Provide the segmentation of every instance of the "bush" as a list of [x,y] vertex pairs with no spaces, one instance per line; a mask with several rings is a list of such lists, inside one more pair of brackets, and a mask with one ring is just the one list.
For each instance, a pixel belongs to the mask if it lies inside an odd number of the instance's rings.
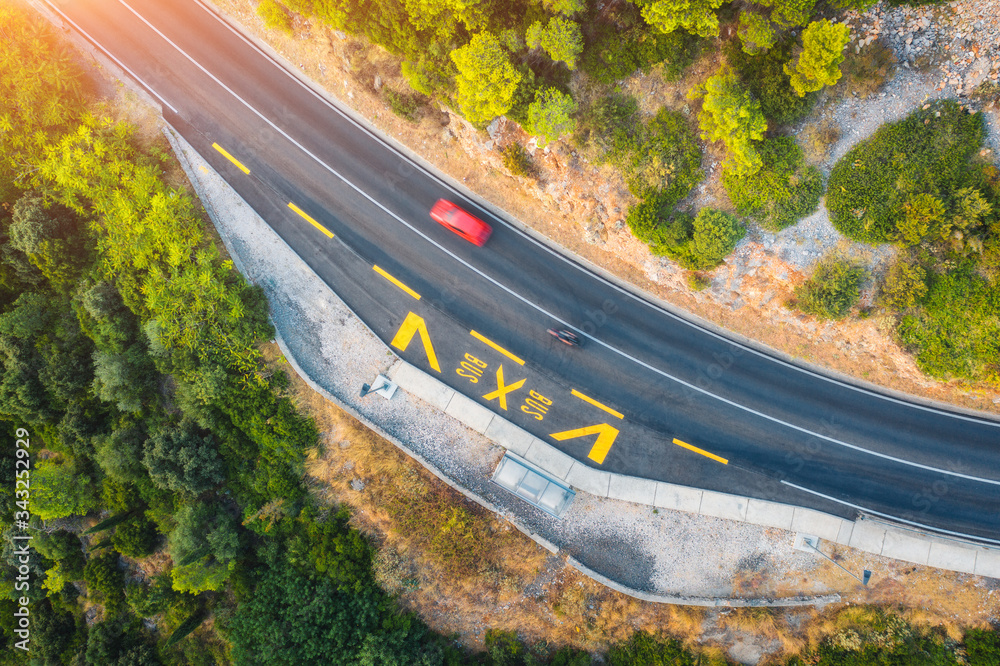
[[783,72],[783,67],[792,57],[794,43],[790,38],[780,42],[769,50],[757,55],[751,55],[743,51],[736,40],[729,41],[724,47],[727,61],[736,70],[740,81],[760,103],[764,116],[774,125],[785,125],[796,122],[807,115],[817,100],[818,94],[812,92],[800,98],[790,84],[789,77]]
[[840,81],[832,90],[843,97],[854,96],[865,98],[881,89],[893,74],[897,60],[891,48],[884,40],[879,39],[858,50],[849,48],[841,69],[843,75]]
[[103,599],[107,609],[113,613],[125,600],[124,591],[124,575],[118,567],[118,555],[114,553],[107,553],[100,556],[91,558],[87,563],[84,569],[84,579],[87,585],[89,594],[93,597],[93,593],[97,592]]
[[660,640],[644,632],[637,632],[625,643],[611,647],[607,654],[607,662],[609,666],[668,666],[694,666],[702,661],[684,647],[679,641],[672,639]]
[[795,307],[807,313],[828,319],[840,319],[847,315],[860,296],[860,288],[867,276],[867,272],[864,268],[843,259],[831,258],[823,261],[818,264],[812,277],[803,284],[795,289]]
[[400,93],[388,87],[382,87],[383,95],[390,108],[394,114],[411,122],[418,120],[420,110],[423,105],[423,100],[416,95]]
[[806,167],[803,163],[803,151],[791,138],[781,137],[763,142],[758,150],[762,160],[762,168],[751,175],[740,176],[728,171],[723,171],[723,183],[739,214],[752,219],[766,229],[777,231],[816,211],[822,191],[822,177],[815,167]]
[[733,216],[718,210],[703,208],[694,219],[692,240],[690,248],[690,257],[685,263],[687,268],[702,270],[716,267],[731,252],[746,233],[745,227]]
[[1000,632],[990,630],[972,629],[965,635],[964,641],[971,666],[1000,666]]
[[913,307],[920,303],[928,292],[926,271],[919,265],[901,257],[895,261],[889,270],[881,289],[880,298],[881,303],[889,308],[901,310]]
[[606,161],[613,155],[626,154],[634,144],[641,126],[638,116],[638,103],[633,97],[616,90],[598,100],[580,114],[575,141],[579,147],[594,153],[593,158],[596,162]]
[[667,257],[683,263],[688,258],[688,248],[693,231],[693,217],[684,213],[678,214],[673,212],[673,204],[667,195],[655,195],[628,210],[626,221],[633,235],[639,240],[647,244],[654,254]]
[[673,205],[685,197],[701,177],[701,152],[694,132],[682,114],[662,108],[657,114],[633,140],[630,150],[616,160],[622,168],[624,177],[631,192],[641,200],[654,195],[661,195]]
[[926,193],[942,198],[949,207],[953,193],[982,176],[970,167],[970,161],[984,138],[982,114],[970,114],[953,101],[931,103],[901,121],[884,125],[870,138],[858,144],[834,165],[829,181],[827,205],[834,226],[848,237],[864,242],[877,243],[891,240],[899,231],[898,226],[903,217],[903,205],[912,195]]
[[662,63],[664,77],[668,80],[676,80],[684,69],[693,62],[698,52],[699,40],[685,31],[679,30],[669,33],[664,33],[651,29],[639,18],[631,28],[622,29],[619,25],[600,22],[587,39],[580,67],[599,83],[609,84],[628,77],[639,70],[648,74],[655,65]]
[[279,30],[290,34],[293,32],[292,27],[291,18],[285,8],[274,0],[261,0],[257,7],[256,13],[263,21],[266,28],[270,29]]
[[159,536],[156,526],[142,514],[132,518],[123,524],[117,527],[112,537],[112,544],[119,553],[128,557],[139,558],[146,557],[154,552]]
[[930,276],[927,292],[916,313],[903,316],[896,332],[901,343],[914,353],[917,364],[924,373],[943,378],[956,377],[978,379],[998,376],[1000,354],[1000,304],[995,287],[978,275],[971,263],[966,263],[945,274]]
[[535,167],[527,150],[520,143],[511,143],[502,150],[503,165],[514,175],[516,176],[535,177]]

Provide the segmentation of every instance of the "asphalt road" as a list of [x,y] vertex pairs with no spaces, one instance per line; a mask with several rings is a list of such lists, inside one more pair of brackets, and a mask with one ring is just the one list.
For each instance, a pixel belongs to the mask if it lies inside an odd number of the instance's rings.
[[[401,356],[581,461],[609,471],[808,506],[851,518],[863,512],[985,542],[1000,543],[1000,420],[904,400],[845,382],[732,341],[606,281],[460,194],[435,174],[414,163],[289,74],[195,0],[59,0],[48,4],[162,101],[165,116],[375,332]],[[427,213],[438,197],[449,198],[494,225],[494,234],[484,248],[473,246],[432,222]],[[573,328],[586,338],[581,348],[568,348],[545,334],[548,327]]]

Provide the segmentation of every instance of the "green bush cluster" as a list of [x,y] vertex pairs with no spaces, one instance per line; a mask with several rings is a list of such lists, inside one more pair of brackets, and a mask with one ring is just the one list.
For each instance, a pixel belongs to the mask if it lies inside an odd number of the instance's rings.
[[792,224],[816,210],[823,190],[821,173],[815,168],[804,164],[803,151],[790,137],[781,137],[764,141],[758,149],[762,162],[762,167],[754,173],[743,176],[724,170],[722,180],[727,192],[740,215],[752,219],[766,229],[777,231]]
[[528,152],[521,144],[515,142],[506,146],[502,151],[502,155],[503,163],[510,173],[516,176],[534,177],[536,169]]
[[630,76],[638,71],[649,73],[654,66],[662,64],[664,77],[668,80],[676,80],[685,68],[693,62],[699,51],[700,41],[682,30],[665,33],[652,29],[634,15],[621,16],[620,22],[598,22],[593,25],[587,39],[581,62],[582,70],[599,83],[610,84]]
[[813,275],[804,283],[795,289],[795,307],[807,313],[828,319],[840,319],[846,316],[859,299],[861,286],[868,277],[867,270],[847,260],[834,257],[830,257],[819,263],[816,267]]
[[402,118],[411,122],[415,122],[419,119],[421,109],[425,103],[419,95],[402,93],[396,91],[388,87],[382,87],[383,95],[390,108],[393,113]]
[[260,0],[256,10],[257,15],[263,20],[265,26],[269,29],[279,30],[288,33],[292,33],[292,27],[291,18],[285,8],[280,4],[274,0]]
[[899,238],[900,225],[905,223],[904,206],[915,195],[931,196],[941,201],[946,210],[953,208],[955,193],[966,187],[981,187],[982,169],[973,167],[971,161],[983,140],[985,131],[981,114],[972,114],[952,100],[930,103],[903,120],[882,126],[874,135],[855,146],[834,166],[829,180],[827,204],[834,226],[850,238],[869,243],[887,242]]
[[630,209],[626,221],[635,237],[649,245],[652,253],[672,258],[686,268],[694,270],[707,270],[720,264],[745,234],[746,230],[735,217],[721,211],[705,208],[695,216],[675,212],[670,197],[655,195]]

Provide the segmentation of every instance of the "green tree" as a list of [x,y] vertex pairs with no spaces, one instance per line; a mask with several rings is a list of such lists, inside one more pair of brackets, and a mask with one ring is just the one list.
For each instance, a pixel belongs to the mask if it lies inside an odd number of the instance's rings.
[[577,59],[582,52],[584,47],[583,38],[579,24],[573,21],[558,16],[550,19],[543,28],[541,21],[534,22],[528,29],[526,35],[526,42],[529,48],[542,48],[553,61],[565,63],[571,71],[576,68]]
[[762,165],[762,160],[753,143],[762,139],[767,128],[767,122],[762,112],[760,103],[740,84],[734,72],[727,68],[707,79],[704,89],[695,93],[703,95],[703,107],[698,119],[702,133],[702,138],[709,141],[723,141],[729,152],[725,165],[726,170],[738,175],[747,175],[756,172]]
[[577,110],[577,106],[572,97],[554,88],[546,88],[535,92],[535,101],[528,107],[528,121],[526,129],[532,134],[542,137],[539,145],[544,145],[549,141],[556,140],[566,134],[572,133],[575,129],[575,121],[572,116]]
[[848,261],[836,258],[829,258],[822,261],[817,265],[813,274],[807,281],[795,289],[796,306],[803,311],[827,319],[840,319],[847,315],[860,296],[860,287],[867,277],[867,271],[862,267]]
[[121,353],[106,352],[98,350],[93,353],[94,386],[98,397],[102,400],[114,404],[121,412],[132,413],[141,412],[152,391],[153,382],[156,376],[155,370],[146,352],[145,345],[136,342]]
[[722,4],[722,0],[638,0],[638,4],[643,18],[649,25],[664,33],[669,33],[679,28],[683,28],[690,33],[705,38],[717,37],[719,33],[719,21],[715,12]]
[[196,593],[207,590],[220,590],[231,574],[240,551],[239,536],[236,521],[223,510],[204,504],[182,506],[175,516],[177,525],[168,538],[169,552],[175,566],[171,571],[174,589],[185,592]]
[[274,0],[261,0],[258,5],[256,11],[257,15],[263,20],[265,27],[290,34],[293,32],[291,18],[285,8],[280,4]]
[[315,572],[326,576],[337,583],[340,592],[360,591],[363,586],[371,585],[371,562],[374,552],[371,546],[362,534],[349,526],[349,514],[345,508],[334,516],[322,522],[308,521],[301,532],[291,537],[288,543],[288,561],[308,574]]
[[85,266],[89,264],[88,242],[80,220],[72,211],[64,206],[56,205],[46,207],[40,197],[26,194],[18,200],[12,211],[12,222],[8,231],[12,247],[24,253],[52,285],[55,289],[65,291],[74,283]]
[[118,566],[118,557],[117,553],[112,552],[91,558],[86,564],[84,571],[84,580],[87,585],[89,595],[103,602],[107,610],[113,614],[119,610],[125,599],[124,592],[125,586],[124,575]]
[[80,469],[76,461],[51,458],[37,461],[32,474],[32,513],[43,520],[50,520],[76,515],[84,515],[97,508],[98,503],[92,479]]
[[464,116],[473,124],[484,124],[508,111],[522,76],[513,65],[499,40],[488,31],[474,35],[468,44],[451,52],[451,57],[458,69],[456,99]]
[[38,663],[51,664],[69,663],[63,656],[72,645],[76,632],[76,625],[71,612],[55,609],[49,599],[45,599],[31,607],[31,639],[30,643],[33,660],[38,659]]
[[739,15],[739,26],[737,32],[744,52],[751,55],[756,55],[772,48],[777,40],[776,32],[770,20],[760,13],[744,9]]
[[115,549],[124,556],[135,558],[143,558],[153,553],[159,538],[159,534],[154,523],[141,514],[133,517],[116,528],[112,538],[112,543]]
[[793,61],[785,65],[784,70],[790,78],[790,83],[800,97],[810,92],[817,91],[826,86],[835,84],[841,78],[840,64],[844,59],[844,49],[850,39],[850,27],[846,24],[832,23],[826,19],[809,23],[802,35],[803,49]]
[[224,479],[222,463],[218,456],[218,446],[211,434],[202,434],[192,422],[183,422],[178,426],[164,428],[152,434],[144,446],[143,462],[155,484],[162,488],[196,495],[217,485]]
[[994,630],[972,629],[965,634],[964,641],[969,660],[970,666],[1000,666],[1000,632]]
[[109,666],[158,666],[162,663],[157,657],[152,639],[144,629],[141,621],[137,618],[126,616],[118,616],[95,624],[88,632],[86,655],[86,664]]
[[734,249],[736,245],[746,234],[746,229],[735,217],[722,211],[706,208],[702,208],[694,220],[690,251],[690,258],[686,263],[686,267],[697,270],[703,270],[715,267]]

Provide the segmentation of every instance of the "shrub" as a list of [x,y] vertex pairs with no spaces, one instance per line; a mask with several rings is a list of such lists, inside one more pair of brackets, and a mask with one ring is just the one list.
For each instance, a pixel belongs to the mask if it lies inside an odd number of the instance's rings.
[[697,272],[692,271],[687,273],[686,280],[689,288],[694,291],[701,291],[711,286],[711,279]]
[[827,205],[834,226],[848,237],[870,243],[884,242],[893,239],[899,232],[898,226],[903,217],[903,204],[917,193],[926,193],[940,198],[950,207],[953,192],[980,178],[982,173],[970,168],[970,161],[984,138],[982,114],[969,114],[953,101],[944,101],[926,105],[903,120],[882,126],[873,136],[854,147],[834,166],[829,180]]
[[520,143],[511,143],[505,147],[502,151],[503,164],[513,175],[517,176],[534,177],[535,173],[535,167],[527,150]]
[[652,29],[639,19],[632,28],[624,29],[617,25],[609,23],[599,23],[587,40],[581,60],[581,69],[600,83],[609,84],[628,77],[637,71],[649,73],[655,65],[662,64],[664,77],[668,80],[677,80],[683,70],[692,63],[698,52],[698,39],[683,31],[664,33]]
[[673,204],[666,195],[655,195],[629,209],[626,221],[633,235],[639,240],[649,245],[651,251],[656,255],[665,256],[680,262],[687,260],[688,248],[693,231],[693,217],[686,214],[674,214]]
[[639,131],[642,126],[638,118],[638,103],[633,97],[616,90],[594,102],[581,115],[575,139],[577,145],[594,153],[593,161],[601,162],[616,154],[624,154],[630,150]]
[[117,608],[125,601],[124,590],[124,575],[118,567],[118,555],[114,553],[107,553],[100,556],[91,558],[87,563],[84,569],[84,578],[91,596],[96,591],[102,597],[109,611]]
[[914,353],[917,364],[924,373],[943,378],[956,377],[977,379],[997,376],[1000,353],[1000,310],[995,287],[978,275],[970,262],[942,275],[931,274],[926,295],[921,300],[919,309],[915,313],[904,316],[897,327],[897,335],[901,343]]
[[679,641],[672,639],[660,640],[644,632],[636,632],[627,642],[614,646],[608,651],[606,659],[609,666],[669,665],[676,666],[694,666],[702,661],[683,647]]
[[864,268],[843,259],[829,258],[818,264],[812,277],[795,290],[795,306],[802,311],[827,319],[840,319],[847,315],[860,296],[860,288],[867,276],[867,272]]
[[919,265],[905,258],[900,258],[895,261],[889,270],[881,289],[880,300],[886,307],[899,310],[910,308],[915,306],[923,300],[928,292],[926,271]]
[[672,205],[684,198],[701,178],[701,152],[694,133],[687,121],[681,114],[662,108],[633,142],[630,154],[622,159],[623,174],[630,191],[639,198],[646,198],[655,194],[663,194]]
[[892,49],[881,38],[858,50],[850,48],[841,67],[843,76],[839,83],[832,90],[844,97],[856,95],[864,99],[881,89],[895,71],[896,59]]
[[790,76],[790,83],[800,97],[808,93],[817,91],[838,81],[842,75],[839,66],[844,59],[844,50],[850,38],[850,27],[842,23],[832,23],[826,18],[809,24],[802,34],[803,48],[792,61],[784,65],[784,72]]
[[718,210],[703,208],[694,219],[692,239],[690,250],[690,257],[686,262],[686,267],[701,270],[716,267],[731,252],[746,233],[745,227],[733,216]]
[[270,29],[279,30],[290,34],[293,32],[292,27],[291,18],[285,8],[274,0],[261,0],[257,7],[256,13],[263,21],[266,28]]
[[803,151],[791,138],[781,137],[763,142],[759,150],[762,161],[762,168],[755,173],[742,176],[727,171],[723,172],[723,183],[739,214],[754,220],[762,226],[773,231],[787,227],[816,209],[822,192],[822,178],[816,167],[806,167],[803,163]]
[[111,540],[115,550],[128,557],[139,558],[146,557],[154,552],[159,536],[156,525],[142,515],[132,517],[132,518],[116,528]]
[[422,104],[422,100],[418,96],[409,94],[401,93],[387,87],[383,87],[383,95],[392,112],[403,119],[413,122],[419,119],[419,114]]
[[965,635],[964,640],[968,657],[972,666],[1000,666],[1000,632],[990,630],[972,629]]
[[784,125],[795,122],[805,117],[814,105],[818,97],[815,92],[800,97],[791,86],[788,77],[783,70],[783,66],[792,56],[793,42],[786,38],[770,49],[756,55],[747,54],[735,41],[730,41],[724,47],[727,61],[737,72],[741,83],[748,89],[754,99],[759,100],[764,116],[773,124]]

